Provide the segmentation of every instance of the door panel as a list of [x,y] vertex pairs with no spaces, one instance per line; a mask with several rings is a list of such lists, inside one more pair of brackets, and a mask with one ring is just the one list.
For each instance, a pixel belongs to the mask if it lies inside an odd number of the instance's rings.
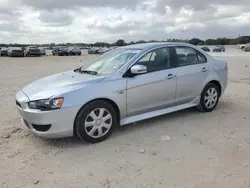
[[164,70],[136,76],[131,78],[127,78],[127,112],[128,116],[134,115],[154,110],[165,108],[173,105],[175,101],[176,83],[176,77],[169,74],[175,75],[176,73],[173,68],[170,70]]
[[191,101],[196,97],[200,95],[202,90],[204,86],[204,82],[208,76],[208,71],[203,71],[203,68],[208,69],[209,69],[208,65],[206,64],[195,64],[197,65],[193,65],[182,67],[177,68],[177,83],[176,100],[178,104],[180,104],[187,103]]
[[143,65],[147,67],[147,73],[127,78],[127,112],[128,116],[136,115],[142,113],[164,108],[173,105],[175,101],[176,83],[176,70],[173,63],[172,59],[173,53],[172,55],[173,49],[164,47],[150,51],[146,53],[142,57],[136,64]]
[[200,96],[201,92],[204,87],[204,84],[207,77],[208,77],[210,68],[208,63],[206,61],[206,57],[196,50],[192,48],[188,47],[176,47],[176,52],[178,65],[177,72],[177,80],[176,101],[177,105],[180,104],[191,102],[195,97]]

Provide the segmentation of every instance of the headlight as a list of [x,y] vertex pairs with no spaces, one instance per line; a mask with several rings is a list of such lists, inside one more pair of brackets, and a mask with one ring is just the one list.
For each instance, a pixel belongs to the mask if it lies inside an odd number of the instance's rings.
[[56,98],[52,99],[48,99],[42,100],[32,101],[28,103],[30,108],[33,109],[38,109],[43,111],[50,110],[59,109],[61,106],[64,100],[63,98]]

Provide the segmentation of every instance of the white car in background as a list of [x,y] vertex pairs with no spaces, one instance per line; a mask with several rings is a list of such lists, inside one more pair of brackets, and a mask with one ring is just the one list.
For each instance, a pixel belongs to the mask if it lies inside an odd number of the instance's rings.
[[102,47],[98,49],[98,54],[103,54],[109,51],[110,51],[110,49],[106,47]]
[[250,43],[247,43],[245,46],[244,51],[246,52],[250,51]]
[[42,55],[46,55],[46,52],[44,47],[39,47],[41,54]]

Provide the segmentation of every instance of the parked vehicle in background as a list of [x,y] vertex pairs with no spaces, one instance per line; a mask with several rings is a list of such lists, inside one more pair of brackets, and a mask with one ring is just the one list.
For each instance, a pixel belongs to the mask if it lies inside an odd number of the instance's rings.
[[24,52],[22,48],[20,47],[9,47],[8,50],[8,56],[11,57],[24,57]]
[[40,49],[36,46],[30,46],[26,47],[26,49],[24,51],[25,56],[29,57],[30,56],[41,56],[41,53]]
[[94,47],[92,49],[91,47],[88,51],[88,54],[98,54],[99,52],[98,53],[99,49],[100,48]]
[[214,47],[213,52],[225,52],[225,47],[221,45],[217,45],[219,46],[215,46],[215,49]]
[[210,49],[208,47],[204,46],[205,47],[201,47],[201,49],[207,52],[210,52]]
[[72,55],[81,55],[81,49],[78,47],[69,47],[68,50],[69,50],[69,54]]
[[8,49],[9,48],[4,47],[2,49],[1,47],[0,54],[2,56],[8,56],[8,51],[7,53]]
[[46,55],[46,53],[45,48],[41,47],[39,47],[41,54],[42,55]]
[[103,54],[109,51],[110,51],[110,49],[106,47],[102,47],[104,48],[99,48],[98,50],[98,54]]
[[115,49],[91,62],[73,70],[49,76],[33,82],[20,90],[16,95],[16,104],[23,121],[24,127],[34,134],[44,137],[53,138],[73,136],[75,134],[81,139],[94,143],[99,142],[109,137],[116,126],[128,124],[157,116],[192,107],[196,107],[205,112],[210,112],[215,109],[228,84],[228,70],[227,63],[222,60],[217,60],[202,50],[198,47],[184,43],[145,43],[143,44],[131,45]]
[[247,43],[245,46],[244,51],[245,49],[245,53],[246,52],[250,51],[250,43]]
[[54,50],[52,52],[53,56],[55,56],[57,55],[60,56],[69,56],[69,51],[67,47],[56,47],[52,49]]
[[80,49],[88,49],[86,50],[90,49],[90,47],[84,46],[85,47],[80,47]]
[[241,44],[240,46],[239,44],[239,48],[244,51],[245,49],[245,44]]

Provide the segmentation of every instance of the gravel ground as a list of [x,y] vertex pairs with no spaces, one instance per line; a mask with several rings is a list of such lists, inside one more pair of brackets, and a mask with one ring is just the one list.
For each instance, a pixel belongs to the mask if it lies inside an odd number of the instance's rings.
[[15,108],[14,94],[22,87],[33,80],[58,72],[73,69],[95,57],[88,55],[78,57],[56,57],[50,56],[38,58],[0,58],[0,124],[0,187],[5,188],[21,187],[28,188],[34,187],[43,188],[137,188],[178,188],[182,187],[189,188],[193,187],[208,188],[250,188],[250,182],[250,99],[250,53],[237,51],[215,54],[218,58],[228,61],[230,81],[227,89],[216,110],[210,113],[202,113],[192,109],[182,111],[140,122],[120,128],[107,140],[98,144],[91,145],[74,138],[51,140],[42,139],[32,135],[21,129],[20,118]]

